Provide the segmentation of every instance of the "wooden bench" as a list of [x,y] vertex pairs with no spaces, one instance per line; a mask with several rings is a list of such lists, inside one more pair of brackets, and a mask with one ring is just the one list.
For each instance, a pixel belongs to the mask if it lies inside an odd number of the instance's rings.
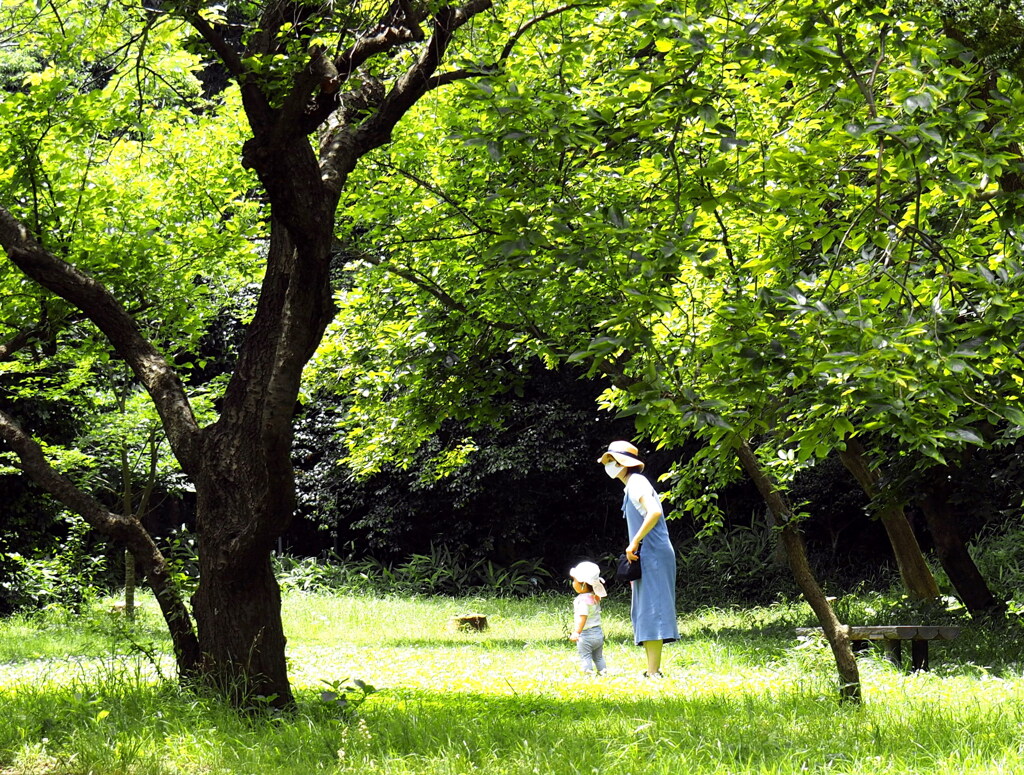
[[[891,625],[888,626],[849,626],[849,636],[855,650],[862,648],[869,642],[877,642],[881,644],[889,661],[899,668],[903,669],[902,650],[902,641],[911,641],[911,670],[929,670],[929,643],[936,640],[949,641],[959,636],[959,628],[948,626]],[[823,634],[822,627],[796,628],[797,636]]]

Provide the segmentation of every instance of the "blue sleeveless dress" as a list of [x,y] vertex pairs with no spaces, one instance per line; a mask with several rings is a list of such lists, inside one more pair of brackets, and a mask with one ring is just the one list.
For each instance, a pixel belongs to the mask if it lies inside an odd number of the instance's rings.
[[[635,642],[638,646],[645,641],[661,640],[667,642],[678,640],[679,636],[675,607],[676,557],[669,536],[666,521],[663,515],[642,541],[641,552],[642,578],[631,582],[632,591],[631,614]],[[622,509],[629,529],[627,541],[640,529],[645,517],[638,504],[639,494],[646,493],[658,499],[657,493],[643,474],[633,473],[628,478]],[[638,502],[630,498],[632,493]]]

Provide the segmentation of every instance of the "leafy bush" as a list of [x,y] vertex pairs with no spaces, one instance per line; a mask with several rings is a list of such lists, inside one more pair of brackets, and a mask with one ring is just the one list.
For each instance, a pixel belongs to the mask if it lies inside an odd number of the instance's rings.
[[13,609],[38,608],[56,601],[62,587],[62,581],[59,574],[59,563],[51,558],[36,559],[25,557],[19,553],[11,552],[4,555],[5,568],[0,587],[6,600]]
[[67,535],[48,556],[27,557],[15,552],[4,554],[6,571],[0,585],[3,596],[14,608],[64,607],[76,613],[100,594],[103,577],[106,571],[106,559],[89,541],[89,526],[78,515],[67,515],[65,519],[68,526]]
[[353,573],[337,562],[324,561],[309,557],[297,557],[289,555],[274,555],[275,574],[282,588],[305,592],[325,592],[353,587]]
[[1012,602],[1011,608],[1024,608],[1024,525],[1013,523],[1006,527],[996,530],[983,532],[970,546],[970,551],[980,572],[989,584],[996,596]]
[[188,599],[195,591],[199,582],[199,568],[197,538],[183,524],[178,530],[172,531],[170,535],[161,542],[161,548],[170,570],[171,580],[182,596]]
[[840,622],[854,626],[924,624],[936,626],[949,625],[956,626],[964,624],[967,615],[965,609],[957,598],[950,596],[923,600],[913,599],[906,594],[900,584],[894,584],[889,591],[881,591],[860,587],[836,599],[832,605]]
[[793,594],[797,591],[786,563],[775,558],[776,536],[769,526],[753,518],[750,526],[734,527],[694,539],[677,553],[679,595],[682,603],[706,605],[739,601],[754,602],[769,602],[781,594]]
[[498,597],[520,597],[539,592],[547,587],[552,574],[537,560],[520,560],[506,566],[481,558],[469,558],[445,547],[431,546],[429,554],[413,554],[401,563],[390,565],[375,559],[356,560],[334,557],[326,561],[278,555],[275,559],[277,577],[283,588],[311,592],[349,590],[453,596],[457,597],[481,594]]

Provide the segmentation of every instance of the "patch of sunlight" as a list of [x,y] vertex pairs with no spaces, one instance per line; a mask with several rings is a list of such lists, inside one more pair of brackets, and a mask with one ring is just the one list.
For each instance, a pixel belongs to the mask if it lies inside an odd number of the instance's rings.
[[636,647],[616,644],[604,648],[609,670],[602,676],[583,675],[577,668],[575,649],[567,642],[564,648],[550,646],[494,649],[485,643],[409,648],[400,645],[371,647],[350,644],[331,646],[300,646],[289,649],[291,678],[296,688],[322,688],[324,680],[359,679],[379,689],[514,696],[527,694],[557,698],[622,696],[639,697],[760,694],[790,691],[801,682],[815,689],[821,682],[817,675],[801,676],[790,670],[725,667],[719,671],[691,665],[674,667],[671,645],[665,649],[665,678],[652,680],[643,678],[643,651]]
[[165,654],[160,656],[156,664],[145,658],[134,655],[116,655],[112,657],[73,657],[66,659],[44,658],[0,664],[0,685],[10,687],[21,685],[46,686],[65,686],[77,681],[87,683],[94,681],[97,677],[130,675],[146,682],[154,682],[163,677],[172,677],[176,675],[176,667],[172,655]]

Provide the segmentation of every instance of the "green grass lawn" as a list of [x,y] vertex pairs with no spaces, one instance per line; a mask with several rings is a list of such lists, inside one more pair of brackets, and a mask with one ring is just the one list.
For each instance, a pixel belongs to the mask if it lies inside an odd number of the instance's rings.
[[[284,600],[290,671],[299,702],[296,711],[272,717],[238,715],[213,698],[182,691],[170,679],[165,636],[150,600],[130,642],[112,615],[71,619],[10,619],[0,623],[0,773],[242,774],[285,773],[552,773],[1024,773],[1024,689],[1016,624],[999,633],[968,623],[960,640],[932,648],[933,672],[906,675],[872,654],[859,659],[866,703],[859,708],[838,705],[834,664],[823,642],[797,642],[792,627],[811,622],[803,605],[691,612],[680,617],[683,640],[666,648],[665,680],[644,680],[642,650],[631,644],[627,605],[618,598],[605,603],[607,677],[579,676],[568,634],[570,595],[515,601],[320,596],[290,593]],[[353,713],[321,697],[328,684],[351,685],[356,678],[377,688]],[[450,616],[470,612],[487,614],[491,626],[484,634],[451,631]]]

